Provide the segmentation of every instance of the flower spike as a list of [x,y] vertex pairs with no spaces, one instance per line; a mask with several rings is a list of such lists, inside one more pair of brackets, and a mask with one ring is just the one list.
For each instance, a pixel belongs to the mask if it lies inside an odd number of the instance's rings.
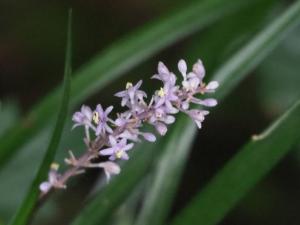
[[[142,79],[135,84],[127,82],[125,90],[116,93],[115,96],[121,98],[121,106],[126,107],[124,111],[116,114],[118,115],[114,118],[109,117],[114,107],[103,108],[99,103],[94,110],[87,106],[83,105],[79,111],[74,113],[72,119],[74,123],[73,128],[83,126],[85,130],[85,135],[84,140],[88,149],[81,157],[75,157],[71,150],[69,153],[69,157],[64,160],[71,168],[62,174],[58,174],[58,166],[55,164],[51,167],[47,181],[41,183],[40,188],[42,194],[46,194],[53,188],[66,188],[66,182],[71,177],[83,173],[88,168],[102,168],[107,179],[110,180],[112,175],[120,174],[121,169],[117,163],[120,160],[128,160],[129,156],[128,152],[134,147],[135,143],[145,140],[151,142],[155,142],[157,138],[155,134],[143,130],[144,124],[149,124],[153,126],[159,135],[163,136],[167,133],[169,125],[175,122],[176,119],[175,114],[182,112],[189,116],[200,129],[205,118],[209,113],[204,107],[213,107],[217,105],[217,100],[213,98],[202,98],[203,95],[215,92],[219,85],[217,81],[211,81],[206,85],[203,81],[205,74],[205,69],[200,58],[192,67],[192,71],[188,71],[188,66],[185,60],[181,59],[177,64],[178,70],[182,77],[181,82],[177,82],[177,76],[167,68],[163,62],[158,62],[157,73],[151,77],[162,82],[161,86],[151,97],[149,103],[146,102],[147,94],[141,89]],[[191,108],[192,105],[197,105],[201,108]],[[103,159],[98,163],[94,161],[100,158]]]

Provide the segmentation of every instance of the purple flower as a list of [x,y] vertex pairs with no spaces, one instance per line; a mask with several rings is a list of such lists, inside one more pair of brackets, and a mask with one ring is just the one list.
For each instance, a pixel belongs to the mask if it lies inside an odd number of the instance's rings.
[[119,127],[121,127],[125,126],[128,122],[130,118],[132,115],[133,114],[129,111],[127,111],[125,112],[120,114],[119,113],[117,118],[114,122],[115,125]]
[[78,126],[84,126],[93,128],[92,122],[91,124],[93,114],[91,108],[87,106],[83,105],[82,104],[81,111],[75,112],[73,115],[72,119],[75,123],[72,128],[73,129]]
[[105,161],[107,162],[102,162],[96,165],[99,166],[97,167],[103,168],[107,179],[107,181],[109,181],[111,177],[111,175],[115,175],[119,174],[121,170],[119,165],[115,163],[110,161]]
[[193,73],[200,79],[201,83],[203,78],[204,78],[205,74],[205,69],[201,60],[199,58],[198,60],[193,66]]
[[163,136],[166,134],[167,130],[167,126],[163,123],[159,122],[156,122],[152,125],[154,125],[158,133]]
[[216,81],[212,81],[208,83],[205,88],[207,93],[212,92],[214,92],[216,88],[217,89],[219,87],[219,83]]
[[[179,70],[183,77],[182,85],[183,87],[186,91],[195,92],[196,90],[199,86],[202,80],[202,78],[194,72],[191,72],[187,74],[187,66],[185,61],[181,59],[178,63],[178,70]],[[197,63],[193,66],[195,67],[199,67],[200,66],[195,66]]]
[[172,104],[172,102],[174,102],[178,100],[178,96],[177,96],[176,92],[178,89],[178,87],[171,83],[165,83],[164,87],[157,91],[156,95],[154,99],[155,103],[155,107],[157,108],[163,105],[165,105],[165,109],[167,113],[177,113],[178,111]]
[[150,142],[155,142],[156,140],[155,134],[154,136],[152,133],[148,132],[140,132],[140,136],[141,134],[144,138],[146,140]]
[[161,80],[164,84],[167,83],[171,83],[175,84],[177,79],[175,74],[169,71],[167,67],[161,62],[160,63],[159,61],[157,71],[158,69],[158,74],[154,74],[152,77],[152,79],[156,79]]
[[212,98],[204,99],[205,100],[198,99],[194,97],[191,100],[191,102],[197,104],[209,107],[213,107],[217,105],[217,100]]
[[185,112],[194,120],[194,121],[200,130],[201,126],[202,128],[202,123],[204,120],[206,115],[210,114],[209,113],[208,111],[202,110],[193,109]]
[[134,111],[139,111],[143,109],[142,105],[143,106],[147,106],[146,105],[143,99],[148,96],[146,94],[144,91],[139,90],[142,84],[142,80],[140,80],[137,84],[133,86],[133,84],[128,82],[126,86],[126,90],[116,93],[115,96],[122,98],[121,105],[124,106],[126,105],[128,107]]
[[107,123],[109,120],[108,116],[111,111],[112,111],[113,107],[113,106],[108,107],[105,111],[103,109],[101,105],[99,104],[98,104],[95,111],[94,110],[93,119],[94,123],[97,124],[96,133],[97,137],[98,136],[101,134],[105,134],[105,132],[112,133],[113,133],[113,131],[109,126]]
[[166,111],[165,107],[157,107],[159,108],[155,108],[154,107],[153,112],[149,120],[149,122],[153,124],[154,122],[159,121],[163,122],[167,124],[171,124],[175,122],[175,117],[171,115],[168,115],[167,113],[167,109]]
[[131,140],[135,142],[139,142],[140,141],[139,136],[143,136],[144,139],[150,142],[154,142],[156,141],[156,137],[152,133],[146,132],[142,132],[138,130],[140,129],[134,128],[128,128],[119,135],[116,137],[120,138],[124,138],[128,140]]
[[104,149],[100,150],[99,154],[102,155],[106,155],[110,156],[109,159],[110,160],[120,159],[127,160],[129,159],[129,157],[127,153],[127,151],[131,149],[134,145],[133,143],[127,144],[127,139],[124,138],[119,141],[117,139],[110,135],[109,138],[109,142],[111,147]]
[[137,129],[127,129],[125,130],[121,133],[121,134],[116,137],[121,138],[122,138],[136,142],[139,142],[140,140],[138,136],[138,132],[139,133]]

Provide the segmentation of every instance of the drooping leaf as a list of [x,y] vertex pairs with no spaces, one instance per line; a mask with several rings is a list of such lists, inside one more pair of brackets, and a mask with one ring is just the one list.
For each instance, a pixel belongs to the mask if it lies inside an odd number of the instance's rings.
[[[294,26],[296,21],[297,11],[292,11],[288,10],[254,38],[243,48],[227,61],[224,65],[220,67],[217,73],[213,76],[212,80],[220,80],[222,91],[216,93],[218,99],[223,99],[242,79],[246,77],[248,71],[254,67],[259,62],[258,59],[262,60],[264,56],[266,56],[268,52],[278,44],[282,37],[287,34],[290,29]],[[116,178],[116,182],[118,181],[119,189],[113,182],[91,202],[75,220],[74,225],[81,225],[86,224],[91,225],[99,223],[109,216],[111,213],[124,198],[126,198],[126,194],[133,188],[135,183],[128,184],[125,180],[129,178],[133,180],[133,176],[138,175],[142,177],[143,173],[136,174],[132,175],[125,169],[120,176]],[[134,164],[138,165],[149,164],[152,158],[146,157],[144,163],[138,164],[137,159],[132,159],[127,166],[131,165],[134,169]],[[174,132],[178,129],[184,130],[188,127],[182,126],[182,121],[180,118],[174,128],[173,126]],[[112,189],[113,191],[119,193],[109,193],[108,189]],[[122,182],[121,179],[125,182],[126,186],[121,186]],[[136,166],[135,170],[140,170],[140,167]],[[251,61],[254,57],[256,64]],[[136,183],[139,179],[135,176]],[[285,23],[281,22],[285,19]],[[237,59],[240,63],[236,63]],[[104,202],[106,207],[103,207]],[[147,152],[143,151],[145,155]],[[172,133],[168,135],[172,136]],[[165,148],[160,148],[161,150]]]
[[[83,224],[90,225],[98,224],[100,220],[101,221],[105,221],[108,217],[126,196],[128,196],[130,191],[134,189],[135,185],[139,182],[139,180],[149,169],[152,164],[153,160],[158,152],[153,149],[151,144],[143,145],[138,149],[136,151],[134,155],[131,159],[131,163],[126,163],[123,169],[121,174],[104,188],[99,194],[95,196],[89,206],[85,208],[75,220],[72,224],[75,225],[79,225]],[[187,120],[183,120],[177,124],[174,130],[174,135],[178,135],[182,130],[186,121]],[[162,150],[167,142],[160,140],[156,145],[157,150]],[[187,131],[185,136],[188,137],[193,129]],[[168,140],[170,139],[174,140],[172,135],[168,135]]]
[[284,111],[294,102],[300,97],[300,91],[299,87],[300,81],[300,76],[298,76],[298,71],[300,71],[300,65],[298,61],[300,57],[300,46],[296,43],[299,39],[300,33],[300,26],[297,27],[289,37],[273,52],[271,56],[267,58],[264,62],[259,68],[257,72],[257,77],[258,81],[257,83],[258,95],[260,104],[263,108],[266,113],[276,115]]
[[261,134],[253,136],[252,140],[241,149],[208,184],[192,201],[182,212],[177,215],[172,225],[189,224],[202,224],[211,225],[218,224],[221,220],[251,188],[269,172],[285,155],[291,148],[293,144],[296,144],[300,139],[300,100],[294,106],[283,115]]
[[173,131],[169,138],[162,155],[159,159],[154,171],[152,171],[153,175],[154,175],[151,183],[147,190],[148,190],[147,196],[144,202],[143,209],[139,214],[138,218],[137,225],[156,224],[161,224],[168,214],[170,205],[172,201],[172,198],[175,193],[178,182],[184,166],[195,135],[196,135],[196,128],[193,122],[189,118],[185,117],[180,119],[182,120],[175,122],[182,124],[180,127],[176,125],[176,130]]
[[56,151],[58,147],[63,129],[67,115],[68,109],[70,90],[71,63],[71,28],[72,12],[70,9],[69,16],[66,55],[65,63],[64,80],[63,94],[60,109],[49,145],[39,169],[34,179],[28,192],[19,209],[10,224],[13,225],[24,225],[29,223],[31,217],[36,205],[40,190],[39,191],[39,186],[41,182],[47,179],[47,176],[50,166],[54,159]]
[[[148,187],[144,201],[143,207],[142,208],[138,215],[137,221],[136,225],[157,225],[164,224],[166,219],[168,216],[174,197],[178,183],[179,183],[183,168],[187,158],[182,156],[183,155],[187,155],[191,149],[189,147],[193,139],[191,138],[187,144],[186,141],[184,146],[180,146],[166,149],[159,160],[158,165],[152,173],[154,178]],[[234,19],[239,18],[249,11],[253,12],[253,10],[266,14],[267,9],[269,8],[270,2],[265,2],[269,4],[264,5],[258,4],[253,7],[246,10],[242,10],[228,18],[222,24],[227,30]],[[180,143],[185,141],[185,137],[185,136],[178,135],[175,139]],[[256,16],[260,18],[257,22],[253,21],[249,22],[254,28],[262,19],[260,15]],[[189,130],[194,125],[190,122],[187,122],[184,130]],[[234,26],[230,29],[238,29],[238,26]],[[223,55],[223,52],[219,51],[219,55]],[[175,153],[180,151],[182,155],[180,155]],[[212,52],[209,56],[213,59]],[[205,133],[205,128],[200,131]],[[254,15],[251,19],[255,20]],[[223,29],[218,32],[222,33]],[[244,28],[240,28],[241,32]],[[252,31],[248,29],[248,33]],[[239,74],[237,75],[241,76],[244,74]],[[211,33],[216,33],[216,31]]]

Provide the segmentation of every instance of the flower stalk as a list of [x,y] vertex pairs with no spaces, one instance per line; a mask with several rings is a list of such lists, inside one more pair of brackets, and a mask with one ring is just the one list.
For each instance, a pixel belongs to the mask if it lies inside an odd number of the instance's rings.
[[[158,134],[162,136],[166,134],[169,125],[175,122],[175,114],[182,112],[194,120],[199,129],[202,127],[202,123],[209,111],[202,109],[195,109],[191,108],[192,103],[204,107],[213,107],[217,105],[217,101],[212,98],[202,98],[203,95],[213,93],[218,87],[218,82],[212,81],[206,84],[202,81],[205,75],[205,69],[200,59],[193,66],[191,72],[187,72],[188,68],[184,60],[178,61],[178,69],[183,78],[180,86],[176,83],[177,79],[176,75],[172,72],[161,62],[158,63],[157,73],[151,77],[162,82],[162,86],[159,90],[155,91],[148,104],[145,100],[148,96],[144,91],[140,90],[142,84],[141,80],[135,84],[128,82],[125,89],[115,94],[115,96],[121,98],[121,106],[128,108],[124,112],[118,113],[114,120],[109,115],[113,109],[113,105],[105,109],[99,103],[94,110],[87,106],[83,105],[80,111],[74,113],[72,119],[74,122],[74,128],[81,126],[85,129],[85,137],[83,138],[87,148],[84,154],[77,159],[70,149],[69,153],[69,157],[64,160],[70,167],[67,171],[62,174],[58,173],[58,164],[53,164],[50,169],[48,179],[40,185],[41,196],[44,196],[53,189],[65,189],[67,181],[72,177],[84,173],[87,168],[102,168],[109,182],[112,175],[119,174],[121,170],[116,160],[129,160],[128,152],[132,149],[135,143],[139,142],[143,139],[150,142],[156,142],[156,137],[154,133],[141,131],[144,124],[150,124],[155,128]],[[100,158],[106,161],[95,162]]]

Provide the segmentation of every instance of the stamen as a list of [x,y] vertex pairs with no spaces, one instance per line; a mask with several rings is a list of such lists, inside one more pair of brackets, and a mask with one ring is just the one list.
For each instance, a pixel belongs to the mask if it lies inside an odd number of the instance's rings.
[[160,97],[166,96],[164,95],[166,94],[163,88],[161,87],[157,94],[158,94],[159,98]]
[[121,158],[123,154],[123,150],[118,150],[118,152],[117,150],[115,154],[118,159],[120,159]]
[[126,85],[126,89],[128,89],[134,86],[133,85],[131,82],[127,82]]
[[53,170],[57,171],[59,168],[59,164],[54,162],[54,164],[53,162],[50,166],[51,170]]
[[94,112],[93,115],[93,120],[95,124],[98,124],[99,122],[99,113],[98,112]]

